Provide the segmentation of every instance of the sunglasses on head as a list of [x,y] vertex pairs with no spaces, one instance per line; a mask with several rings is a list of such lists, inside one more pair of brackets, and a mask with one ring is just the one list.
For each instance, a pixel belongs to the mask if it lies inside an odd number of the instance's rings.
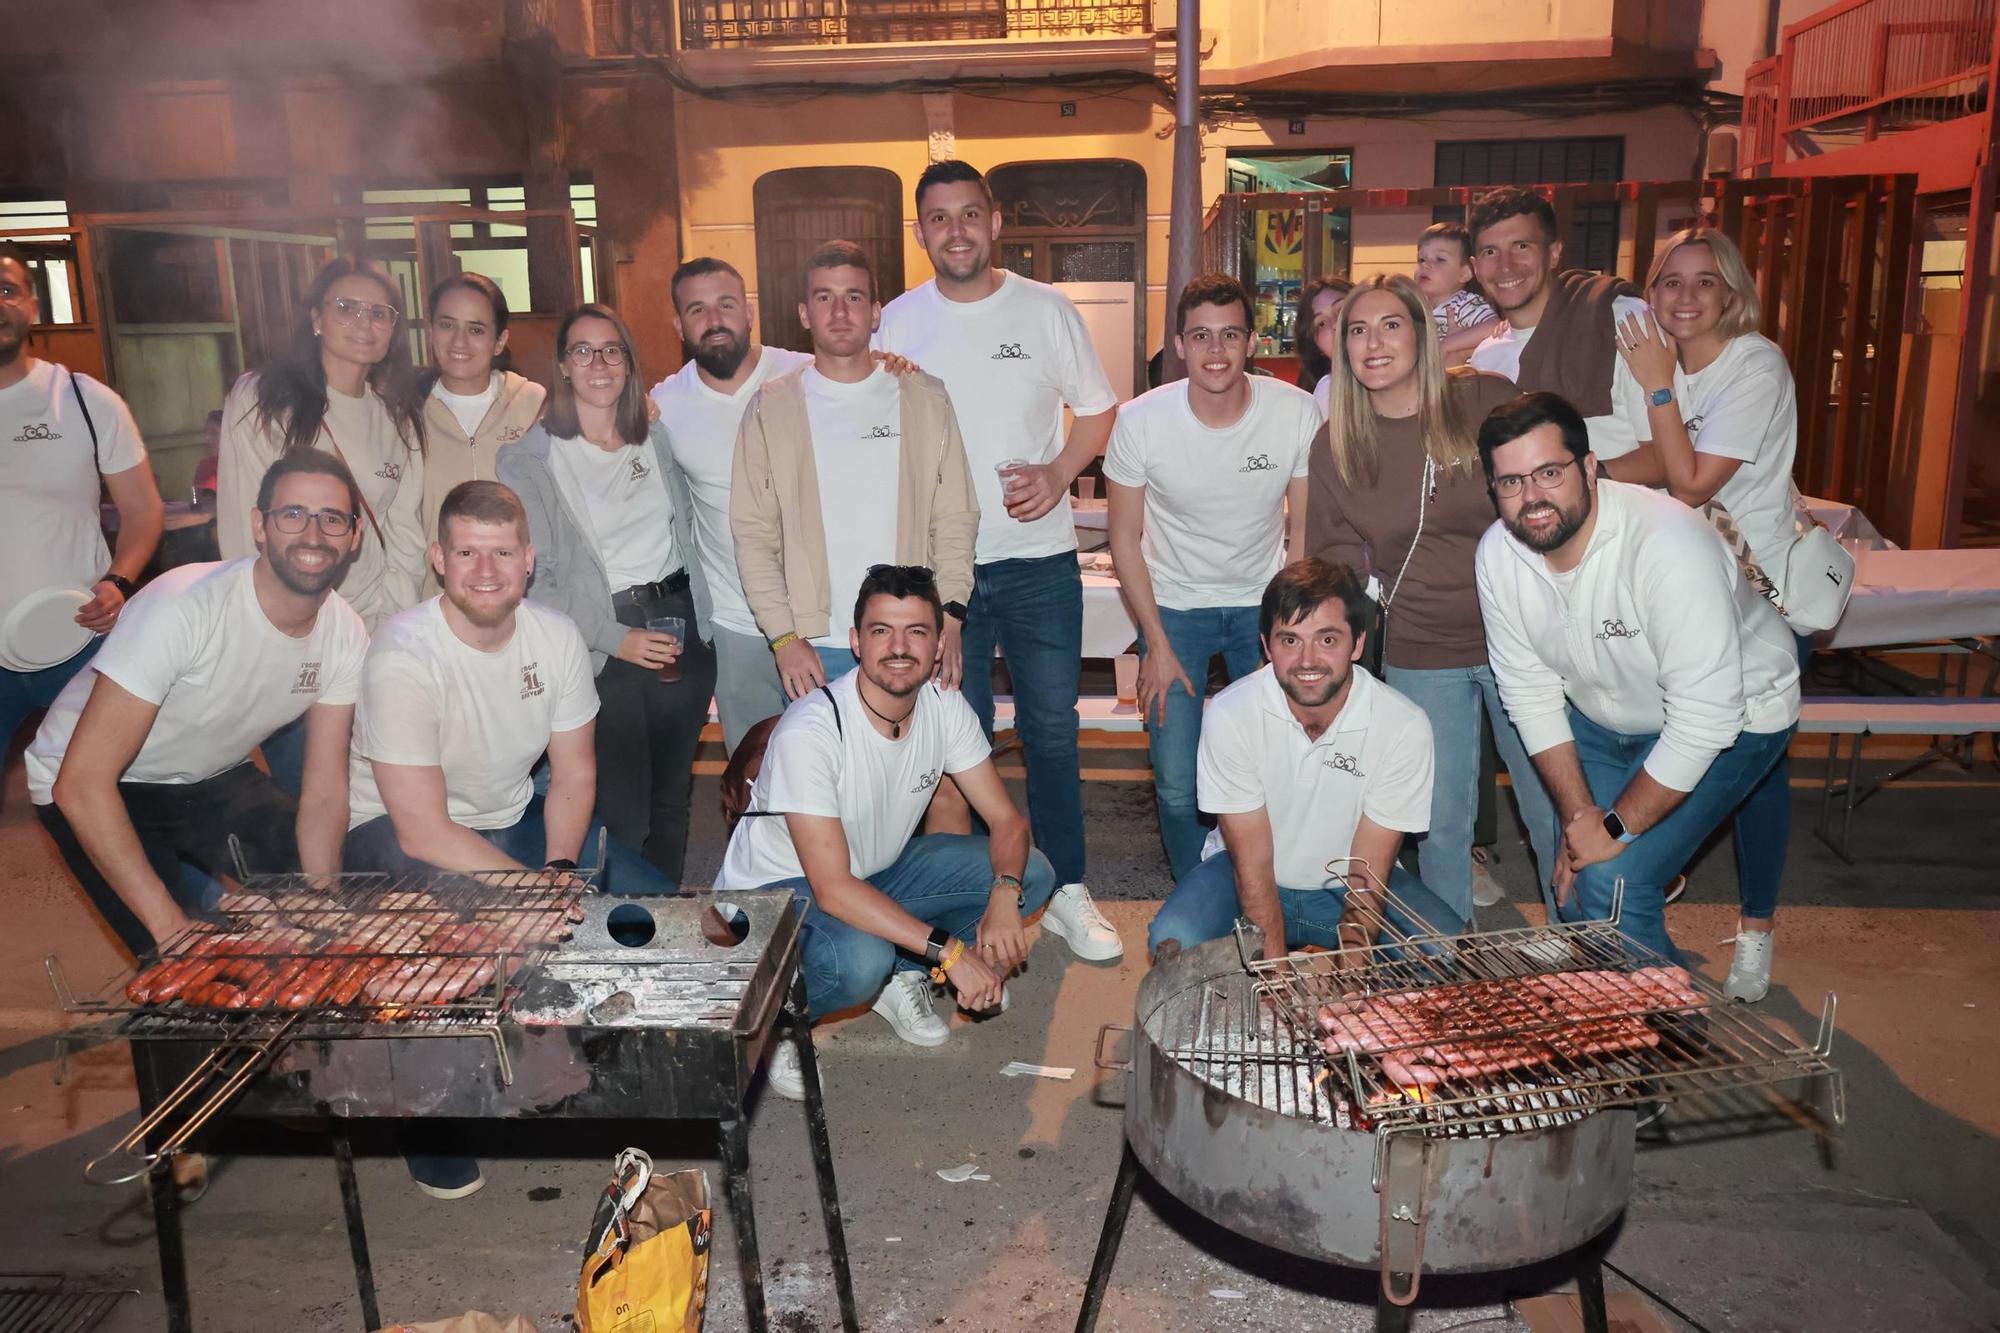
[[871,566],[867,571],[867,576],[872,579],[898,573],[913,584],[919,586],[931,585],[936,580],[933,571],[928,567],[917,565],[896,565],[883,563]]

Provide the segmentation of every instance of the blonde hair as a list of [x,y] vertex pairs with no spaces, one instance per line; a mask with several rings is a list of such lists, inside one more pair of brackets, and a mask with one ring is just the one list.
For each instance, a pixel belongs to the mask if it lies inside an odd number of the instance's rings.
[[1715,329],[1725,340],[1758,330],[1761,316],[1761,299],[1753,276],[1737,245],[1724,233],[1713,228],[1699,226],[1683,229],[1670,236],[1654,259],[1646,279],[1645,292],[1649,301],[1669,258],[1681,247],[1700,244],[1710,251],[1718,271],[1729,291]]
[[1360,383],[1349,360],[1346,327],[1357,300],[1374,291],[1387,291],[1403,305],[1415,337],[1418,392],[1417,426],[1425,450],[1441,470],[1471,470],[1479,464],[1474,428],[1458,396],[1451,392],[1440,343],[1421,293],[1414,281],[1404,275],[1380,275],[1355,287],[1339,307],[1335,354],[1329,376],[1328,442],[1338,478],[1350,490],[1372,485],[1379,471],[1378,419],[1369,390]]

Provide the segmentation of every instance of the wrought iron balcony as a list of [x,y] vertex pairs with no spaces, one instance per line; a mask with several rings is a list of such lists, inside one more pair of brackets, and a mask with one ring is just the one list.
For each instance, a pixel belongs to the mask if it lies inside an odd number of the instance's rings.
[[1151,32],[1151,0],[679,0],[680,44],[691,49],[1014,40],[1048,40],[1145,35]]

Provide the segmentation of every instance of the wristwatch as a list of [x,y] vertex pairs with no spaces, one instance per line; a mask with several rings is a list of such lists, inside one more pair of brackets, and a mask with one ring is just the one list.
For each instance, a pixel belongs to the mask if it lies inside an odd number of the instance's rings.
[[942,610],[962,625],[967,618],[968,609],[964,603],[955,601],[942,603]]
[[941,927],[934,927],[930,932],[924,950],[926,961],[934,966],[941,963],[944,950],[949,943],[951,937],[948,931]]
[[1651,391],[1648,395],[1648,403],[1652,406],[1666,406],[1674,401],[1674,392],[1670,386]]
[[549,859],[545,864],[544,870],[574,871],[577,869],[577,864],[573,859],[563,858]]
[[136,593],[137,587],[132,581],[114,572],[102,576],[97,582],[108,582],[118,589],[123,597],[129,599]]
[[1639,835],[1628,830],[1623,820],[1615,809],[1606,810],[1602,823],[1604,829],[1608,836],[1622,844],[1629,844],[1635,841]]

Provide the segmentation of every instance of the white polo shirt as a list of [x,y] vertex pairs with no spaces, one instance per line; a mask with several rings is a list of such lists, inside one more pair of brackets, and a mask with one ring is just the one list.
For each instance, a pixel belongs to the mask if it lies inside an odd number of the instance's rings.
[[[1272,828],[1277,885],[1296,890],[1322,887],[1329,881],[1328,863],[1349,855],[1361,817],[1408,835],[1427,831],[1431,810],[1434,757],[1431,723],[1420,707],[1355,664],[1349,696],[1333,725],[1316,740],[1306,736],[1269,664],[1230,685],[1208,703],[1199,744],[1197,775],[1199,809],[1218,815],[1266,811]],[[1225,849],[1219,827],[1209,836],[1203,859]],[[1386,880],[1389,867],[1370,867]]]

